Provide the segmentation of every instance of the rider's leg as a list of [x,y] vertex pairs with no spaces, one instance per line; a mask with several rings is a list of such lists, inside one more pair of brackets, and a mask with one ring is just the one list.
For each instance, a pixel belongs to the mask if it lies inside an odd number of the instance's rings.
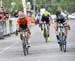
[[28,47],[32,46],[31,45],[30,36],[31,35],[30,28],[31,27],[27,26],[28,32],[27,31],[28,43]]
[[42,31],[43,29],[42,24],[44,23],[40,20],[39,22],[39,26],[41,29]]
[[22,41],[22,30],[23,28],[19,26],[18,29],[20,38]]
[[58,44],[60,44],[60,42],[58,30],[58,23],[56,23],[55,26],[55,32]]
[[54,24],[56,25],[55,28],[55,32],[57,39],[58,41],[59,39],[59,38],[58,34],[59,36],[58,31],[58,23]]
[[18,32],[20,33],[20,38],[22,41],[22,32]]
[[[66,40],[68,32],[68,27],[65,27],[64,38],[65,36],[64,40]],[[65,26],[68,26],[66,23]]]

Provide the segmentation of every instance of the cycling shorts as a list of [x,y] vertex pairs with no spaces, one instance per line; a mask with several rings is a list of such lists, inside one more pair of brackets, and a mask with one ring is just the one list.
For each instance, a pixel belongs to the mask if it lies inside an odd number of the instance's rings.
[[42,22],[46,21],[46,24],[49,24],[49,16],[42,16],[41,22],[42,20]]
[[20,25],[19,30],[19,32],[21,32],[27,29],[27,25]]
[[56,21],[54,22],[60,23],[64,23],[65,21],[65,19],[63,18],[61,19],[56,19]]

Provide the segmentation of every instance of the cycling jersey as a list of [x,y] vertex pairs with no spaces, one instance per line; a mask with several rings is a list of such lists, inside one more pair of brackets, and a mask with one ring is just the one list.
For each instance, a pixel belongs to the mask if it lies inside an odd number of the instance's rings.
[[27,16],[26,15],[23,19],[19,18],[17,20],[16,24],[19,25],[19,30],[17,31],[21,31],[20,32],[25,29],[27,29],[28,24],[27,26],[28,22],[29,24],[29,17]]
[[43,16],[47,17],[48,15],[49,17],[49,12],[47,11],[46,10],[43,14]]
[[[60,14],[59,16],[56,16],[56,18],[55,22],[62,23],[66,22],[64,21],[66,20],[64,15]],[[60,15],[60,19],[58,18]]]
[[29,17],[25,16],[24,19],[24,21],[21,20],[23,19],[18,18],[17,21],[17,25],[27,25],[29,21]]
[[49,24],[50,16],[49,12],[47,11],[45,11],[42,15],[41,21],[44,21],[42,22],[46,21],[46,24]]

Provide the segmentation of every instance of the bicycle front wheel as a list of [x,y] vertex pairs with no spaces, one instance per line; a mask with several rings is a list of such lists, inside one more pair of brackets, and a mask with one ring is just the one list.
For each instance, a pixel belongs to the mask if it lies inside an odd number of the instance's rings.
[[24,39],[22,44],[23,46],[23,50],[25,57],[28,53],[28,51],[27,46],[25,41]]
[[27,49],[25,44],[23,42],[23,50],[25,57],[27,54]]
[[63,45],[63,51],[66,52],[66,41]]
[[45,41],[47,44],[48,37],[46,29],[44,29],[44,35]]
[[60,48],[60,51],[62,51],[62,44],[59,44]]

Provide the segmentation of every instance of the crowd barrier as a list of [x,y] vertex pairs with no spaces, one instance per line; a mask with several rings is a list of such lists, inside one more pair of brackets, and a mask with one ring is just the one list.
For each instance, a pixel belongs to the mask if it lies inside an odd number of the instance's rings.
[[16,31],[16,22],[17,18],[13,17],[8,19],[7,19],[3,21],[0,21],[0,38],[2,38],[6,35],[10,35]]

